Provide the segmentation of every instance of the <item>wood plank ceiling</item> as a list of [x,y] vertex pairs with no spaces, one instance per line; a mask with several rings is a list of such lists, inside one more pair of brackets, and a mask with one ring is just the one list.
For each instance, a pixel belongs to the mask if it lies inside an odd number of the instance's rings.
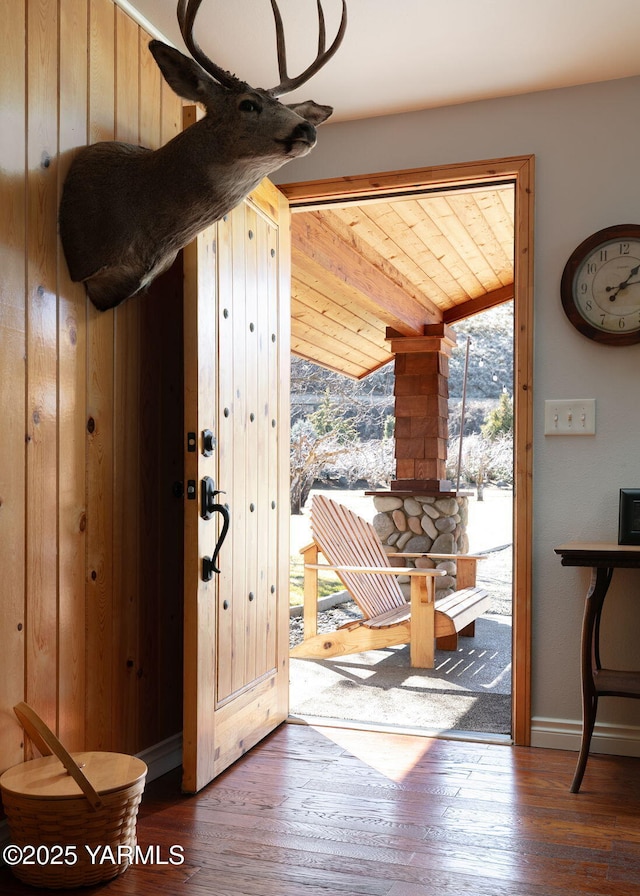
[[513,298],[514,264],[514,188],[510,184],[473,187],[460,190],[337,205],[313,210],[292,211],[292,353],[359,380],[393,358],[386,336],[388,328],[402,335],[422,335],[425,325],[443,322],[450,324]]

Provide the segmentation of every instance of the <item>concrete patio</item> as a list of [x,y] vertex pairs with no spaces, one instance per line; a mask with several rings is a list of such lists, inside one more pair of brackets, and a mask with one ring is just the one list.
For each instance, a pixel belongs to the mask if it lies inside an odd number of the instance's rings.
[[[373,727],[393,727],[432,734],[445,733],[509,737],[511,729],[511,563],[511,493],[492,489],[485,502],[473,503],[469,524],[470,550],[488,552],[487,560],[479,564],[478,581],[493,594],[491,612],[477,620],[475,638],[460,638],[457,652],[437,651],[434,670],[419,670],[410,668],[408,646],[395,647],[328,660],[291,659],[290,715],[325,722],[329,719]],[[319,619],[320,627],[334,628],[358,612],[352,602],[346,602],[324,612]],[[372,500],[356,492],[341,492],[334,496],[364,517],[373,515]],[[295,519],[295,536],[300,546],[308,536],[304,518]]]

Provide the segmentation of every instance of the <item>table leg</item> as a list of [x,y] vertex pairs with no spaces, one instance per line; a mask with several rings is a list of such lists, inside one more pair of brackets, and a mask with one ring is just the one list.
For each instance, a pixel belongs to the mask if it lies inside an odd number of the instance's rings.
[[577,794],[581,785],[586,766],[597,713],[598,697],[594,677],[594,671],[600,668],[599,643],[600,618],[605,597],[610,584],[613,572],[613,568],[593,568],[590,585],[586,600],[583,621],[581,644],[581,675],[582,697],[582,740],[577,765],[570,791]]

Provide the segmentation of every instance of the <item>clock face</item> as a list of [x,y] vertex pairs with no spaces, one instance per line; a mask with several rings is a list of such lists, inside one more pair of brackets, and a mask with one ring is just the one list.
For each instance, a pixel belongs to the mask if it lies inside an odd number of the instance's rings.
[[568,261],[563,274],[561,289],[563,306],[567,315],[576,328],[589,338],[609,344],[622,345],[640,341],[640,226],[622,225],[598,232],[587,239],[577,248]]

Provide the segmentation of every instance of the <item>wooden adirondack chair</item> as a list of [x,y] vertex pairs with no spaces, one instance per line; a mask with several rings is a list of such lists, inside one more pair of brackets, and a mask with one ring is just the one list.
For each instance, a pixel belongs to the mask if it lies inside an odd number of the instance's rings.
[[[302,550],[304,558],[304,641],[290,652],[295,658],[326,658],[408,643],[410,647],[411,667],[434,668],[434,642],[441,649],[456,650],[458,633],[473,636],[476,618],[488,610],[490,600],[488,592],[476,586],[476,564],[482,555],[416,554],[386,554],[373,526],[346,507],[326,497],[315,495],[312,502],[311,521],[313,543]],[[362,613],[362,618],[348,623],[331,633],[317,634],[317,578],[320,569],[334,570]],[[390,559],[426,557],[436,560],[456,560],[458,591],[435,601],[435,579],[446,574],[444,570],[390,566]],[[411,598],[408,604],[397,581],[398,574],[411,576]],[[328,563],[317,563],[320,552]]]

